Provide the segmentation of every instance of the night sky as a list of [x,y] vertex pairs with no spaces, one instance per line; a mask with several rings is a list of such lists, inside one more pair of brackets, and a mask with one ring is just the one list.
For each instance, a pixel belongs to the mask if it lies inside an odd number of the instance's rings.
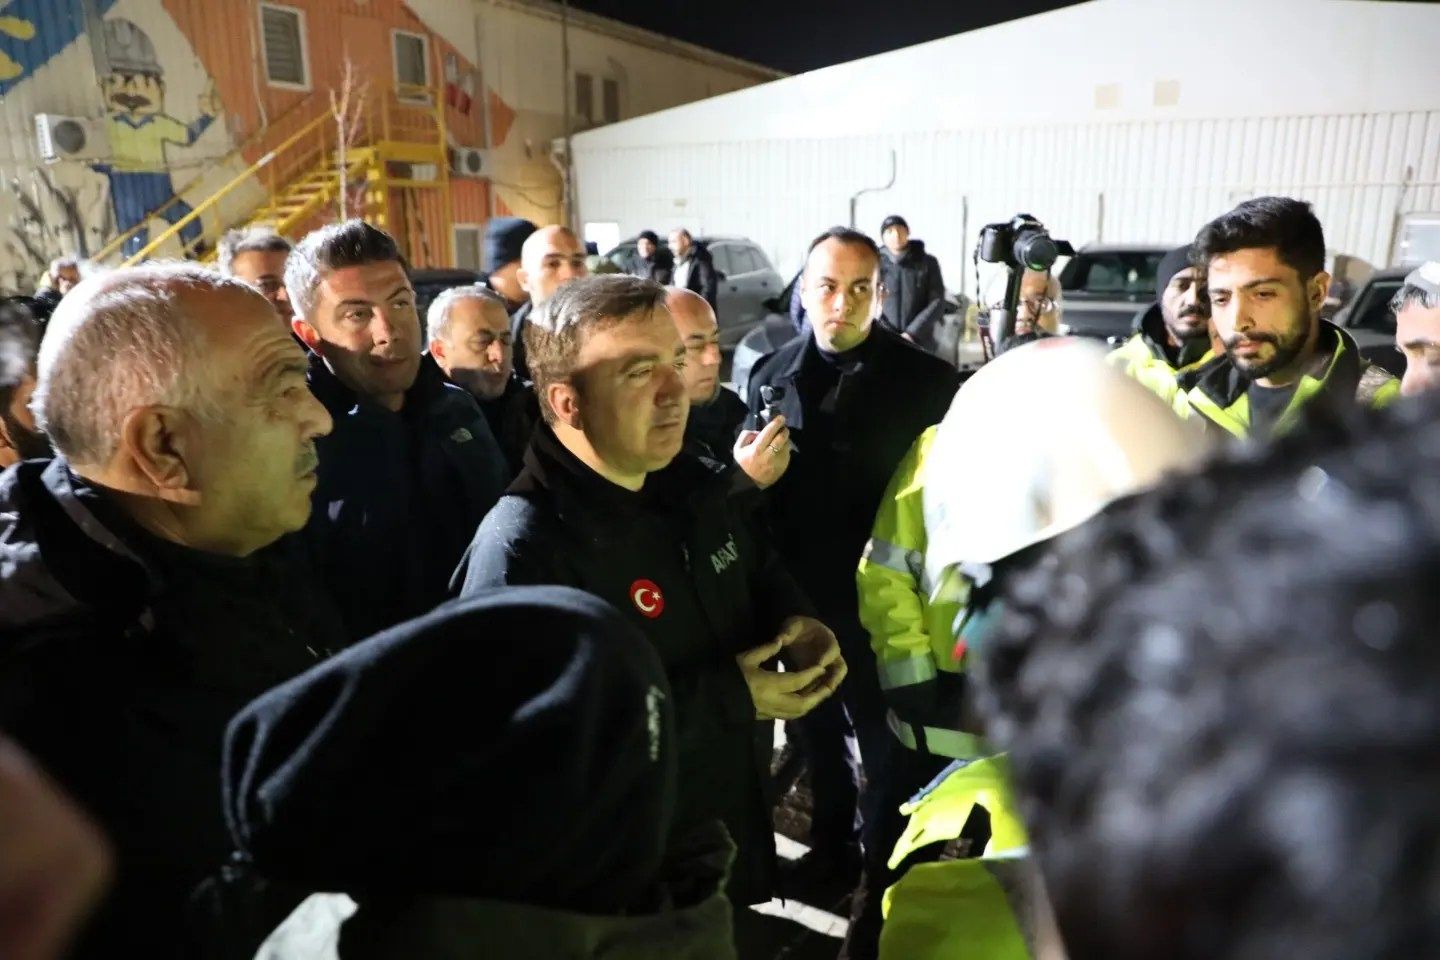
[[[723,2],[700,0],[572,0],[572,6],[795,74],[919,43],[1068,5],[1054,0],[874,0],[864,3],[849,0],[750,0]],[[920,82],[921,78],[897,78],[897,82]]]

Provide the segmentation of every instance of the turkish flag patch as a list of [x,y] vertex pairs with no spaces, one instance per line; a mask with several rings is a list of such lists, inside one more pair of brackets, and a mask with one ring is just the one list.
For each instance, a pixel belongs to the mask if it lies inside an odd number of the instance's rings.
[[664,597],[658,585],[649,579],[639,579],[630,585],[630,599],[637,610],[644,616],[650,619],[657,619],[664,610]]

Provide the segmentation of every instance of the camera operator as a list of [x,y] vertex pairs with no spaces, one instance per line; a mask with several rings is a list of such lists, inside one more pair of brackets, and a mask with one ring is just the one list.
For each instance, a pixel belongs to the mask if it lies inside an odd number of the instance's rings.
[[[880,253],[865,234],[836,226],[817,237],[810,247],[800,285],[810,328],[807,334],[760,361],[750,379],[748,403],[757,420],[778,387],[782,392],[772,407],[786,422],[795,446],[787,473],[767,492],[776,542],[789,568],[818,607],[821,620],[834,629],[853,673],[841,688],[844,712],[834,700],[822,705],[804,722],[789,725],[809,763],[815,802],[810,838],[812,850],[803,860],[798,878],[856,876],[859,868],[855,832],[856,774],[845,739],[852,724],[866,769],[884,771],[886,755],[896,743],[885,722],[886,709],[867,632],[859,621],[855,572],[885,490],[898,464],[922,431],[942,418],[959,384],[958,371],[875,322],[880,308]],[[866,809],[865,836],[877,817]]]

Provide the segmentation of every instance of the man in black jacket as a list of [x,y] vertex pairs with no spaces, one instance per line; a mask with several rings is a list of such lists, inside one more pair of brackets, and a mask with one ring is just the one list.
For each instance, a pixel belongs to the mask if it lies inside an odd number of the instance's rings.
[[463,389],[447,383],[432,359],[421,355],[422,336],[413,287],[393,238],[365,222],[354,220],[313,231],[295,248],[285,274],[296,316],[293,330],[311,348],[309,386],[335,419],[335,430],[318,445],[320,459],[313,513],[306,534],[326,583],[341,605],[353,641],[433,608],[447,597],[450,577],[480,521],[502,493],[506,480],[505,460],[474,400]]
[[[679,783],[675,838],[709,820],[723,820],[739,850],[728,890],[737,907],[769,899],[773,890],[773,841],[766,795],[771,727],[756,720],[800,717],[831,694],[845,673],[832,633],[818,620],[758,528],[753,484],[736,481],[734,472],[681,453],[688,403],[681,373],[686,355],[658,284],[626,276],[601,276],[573,283],[553,296],[528,331],[543,420],[526,455],[526,469],[479,528],[463,569],[463,595],[502,585],[553,584],[578,587],[613,603],[655,646],[670,678],[679,730]],[[781,674],[761,667],[783,651],[792,670]]]
[[528,220],[516,217],[494,217],[487,222],[484,239],[484,284],[503,297],[509,314],[513,314],[530,301],[519,279],[524,242],[537,231],[536,225]]
[[685,432],[685,452],[727,465],[737,466],[762,489],[770,486],[783,475],[790,458],[789,436],[781,416],[760,431],[744,429],[748,410],[743,400],[720,382],[721,356],[717,321],[712,307],[693,291],[672,288],[666,294],[666,306],[676,323],[686,354],[683,376],[690,402],[690,409]]
[[532,311],[566,283],[588,275],[585,247],[571,229],[558,225],[549,225],[533,232],[524,242],[517,279],[530,299],[511,314],[511,324],[515,371],[522,381],[532,380],[526,356],[524,331]]
[[507,482],[520,473],[523,454],[540,414],[533,389],[515,374],[513,341],[504,298],[484,285],[454,287],[439,294],[427,311],[426,338],[429,353],[449,381],[467,390],[479,406],[507,461]]
[[718,279],[711,254],[705,246],[695,242],[689,231],[683,228],[678,228],[670,232],[669,243],[675,258],[675,263],[670,281],[675,287],[689,290],[700,295],[714,309],[718,302]]
[[630,260],[627,271],[631,275],[666,285],[671,282],[675,256],[668,250],[660,247],[658,234],[651,230],[643,230],[636,239],[636,249]]
[[881,321],[907,339],[928,348],[933,340],[934,329],[942,318],[945,305],[945,291],[938,259],[926,252],[923,241],[911,239],[907,222],[899,215],[890,215],[881,224],[881,235],[884,245],[881,255],[881,283],[884,299]]
[[331,429],[331,417],[306,388],[304,356],[262,295],[245,284],[193,267],[144,267],[93,278],[73,290],[54,317],[39,360],[34,410],[60,456],[20,463],[0,476],[0,726],[46,767],[109,835],[117,855],[117,883],[75,956],[128,958],[189,956],[197,944],[186,914],[198,884],[221,868],[230,852],[217,792],[222,732],[230,716],[256,694],[299,673],[345,642],[339,614],[311,581],[291,533],[306,524],[315,477],[315,441]]
[[[816,603],[820,618],[834,628],[852,673],[840,692],[870,778],[882,776],[894,741],[885,723],[885,706],[868,634],[859,621],[855,572],[885,489],[898,464],[920,432],[941,420],[959,384],[957,371],[877,323],[880,255],[870,237],[838,226],[819,236],[811,245],[801,283],[811,332],[758,362],[749,382],[749,407],[755,416],[766,406],[762,391],[769,386],[783,392],[777,403],[797,447],[786,473],[766,494],[778,548],[808,596]],[[789,729],[798,735],[810,765],[816,800],[811,839],[820,873],[837,873],[854,864],[853,839],[857,784],[845,742],[846,719],[833,701]]]

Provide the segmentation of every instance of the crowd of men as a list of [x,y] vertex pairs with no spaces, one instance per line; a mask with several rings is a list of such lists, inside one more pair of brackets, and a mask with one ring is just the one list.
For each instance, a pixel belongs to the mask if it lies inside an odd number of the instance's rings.
[[[1389,531],[1431,562],[1435,545],[1380,508],[1408,496],[1432,523],[1440,494],[1404,494],[1347,465],[1355,408],[1388,407],[1403,388],[1319,314],[1329,286],[1322,226],[1305,202],[1271,196],[1241,203],[1165,258],[1134,336],[1099,365],[1132,391],[1063,398],[1102,424],[1056,437],[1029,420],[947,473],[931,454],[991,413],[961,404],[1000,383],[1012,415],[1046,391],[1025,377],[1060,353],[1058,285],[1044,272],[1023,277],[1016,344],[973,380],[923,348],[946,307],[939,264],[897,215],[881,224],[882,242],[838,226],[812,240],[797,286],[806,332],[756,364],[742,399],[722,383],[713,262],[688,231],[641,235],[630,273],[588,277],[583,243],[567,228],[500,217],[487,233],[488,282],[445,290],[423,315],[395,238],[359,219],[320,228],[294,244],[263,228],[228,234],[216,270],[165,262],[80,277],[72,260],[51,267],[52,294],[6,301],[0,323],[0,726],[0,768],[0,842],[0,955],[97,957],[250,957],[312,893],[346,891],[359,905],[341,941],[341,957],[449,956],[473,943],[502,956],[758,957],[752,905],[827,882],[852,897],[844,958],[878,957],[903,802],[947,770],[1008,748],[1070,957],[1259,956],[1256,937],[1292,935],[1302,919],[1251,935],[1221,890],[1197,893],[1174,922],[1159,917],[1198,882],[1167,860],[1169,889],[1146,889],[1140,864],[1168,847],[1135,851],[1105,814],[1155,803],[1122,796],[1216,765],[1154,712],[1154,694],[1195,659],[1197,683],[1174,694],[1247,764],[1294,765],[1290,807],[1251,771],[1252,818],[1344,817],[1305,791],[1305,777],[1373,800],[1391,779],[1359,784],[1323,762],[1241,751],[1244,731],[1294,722],[1274,703],[1235,717],[1206,700],[1227,669],[1311,662],[1283,630],[1252,652],[1232,644],[1295,608],[1323,632],[1320,590],[1344,591],[1339,559],[1319,581],[1267,572],[1293,597],[1260,611],[1241,595],[1268,563],[1252,544],[1287,509],[1285,483],[1308,502],[1334,501],[1273,546],[1277,557],[1343,546],[1344,509],[1370,510],[1376,552]],[[1038,484],[1009,481],[1060,449],[1117,453],[1146,445],[1199,455],[1216,438],[1279,442],[1135,500],[1155,470],[1059,524],[1077,497],[1037,516]],[[1440,384],[1440,264],[1416,269],[1395,299],[1406,395]],[[774,720],[806,761],[813,800],[807,857],[781,870],[772,831]],[[1377,656],[1429,656],[1409,637],[1432,590],[1334,608]],[[1019,524],[991,544],[941,556],[930,500],[939,488],[973,498],[940,524]],[[1196,565],[1250,543],[1232,592],[1205,609],[1177,564],[1193,533]],[[1216,812],[1184,826],[1186,844],[1220,842],[1235,870],[1280,820],[1240,824]],[[1408,406],[1376,429],[1401,447],[1412,428],[1423,464],[1434,428]],[[1286,691],[1314,711],[1343,706],[1324,676]],[[991,811],[977,805],[959,833],[972,857],[987,847]],[[1429,746],[1438,724],[1375,705],[1375,725],[1415,723],[1416,750]],[[1377,667],[1366,695],[1401,696],[1408,663]],[[1362,656],[1338,638],[1313,652],[1313,663],[1337,670]],[[1142,607],[1112,603],[1116,590],[1169,578]],[[1172,750],[1137,776],[1149,730]],[[1290,906],[1318,913],[1345,898],[1310,892]],[[1100,715],[1090,691],[1128,719],[1122,731]],[[1298,458],[1310,445],[1324,452],[1317,476]],[[1435,876],[1397,864],[1386,880]],[[1043,484],[1070,478],[1059,459]]]

